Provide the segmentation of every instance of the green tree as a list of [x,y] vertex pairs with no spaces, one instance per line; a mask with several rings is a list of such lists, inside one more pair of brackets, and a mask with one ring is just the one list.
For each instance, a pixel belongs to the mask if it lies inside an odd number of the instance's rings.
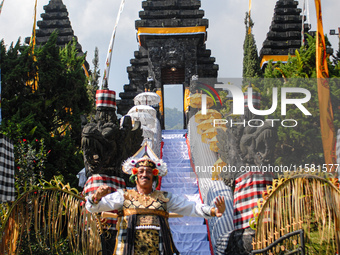
[[243,48],[243,78],[261,77],[262,76],[262,72],[260,66],[260,60],[259,60],[257,48],[254,36],[251,30],[252,30],[254,24],[248,12],[246,14],[245,21],[246,33]]
[[[50,151],[46,164],[46,169],[44,175],[45,179],[51,179],[55,175],[63,175],[66,181],[72,184],[76,183],[76,175],[83,167],[83,158],[79,148],[81,136],[81,124],[80,115],[89,113],[91,109],[86,89],[87,83],[82,67],[86,56],[79,56],[75,46],[75,42],[69,43],[63,50],[56,46],[57,34],[53,33],[46,44],[35,50],[36,62],[30,52],[30,48],[26,46],[21,46],[19,39],[15,46],[11,45],[7,51],[2,40],[1,45],[2,92],[2,110],[3,120],[1,126],[1,131],[9,136],[14,142],[24,139],[31,141],[43,139],[47,151]],[[28,85],[32,78],[30,74],[38,72],[38,86],[35,91]]]
[[165,110],[165,127],[167,130],[172,129],[172,130],[177,129],[183,129],[183,113],[176,108],[170,108],[166,107]]
[[[286,64],[280,63],[273,64],[271,61],[266,68],[264,76],[271,79],[265,79],[262,84],[263,88],[261,95],[261,109],[269,109],[272,104],[272,88],[277,86],[279,94],[277,98],[281,98],[280,91],[282,87],[301,87],[310,91],[311,95],[310,102],[303,104],[313,116],[305,116],[296,106],[287,106],[287,116],[281,116],[281,106],[279,104],[271,119],[292,119],[297,120],[298,124],[295,128],[287,128],[279,125],[278,130],[278,140],[276,150],[277,163],[286,165],[295,164],[299,165],[303,163],[312,164],[324,164],[320,126],[317,84],[317,80],[312,78],[316,78],[316,53],[315,39],[309,36],[307,40],[308,44],[295,53],[294,57],[290,56]],[[340,105],[340,93],[339,80],[330,78],[330,85],[331,97],[333,109],[337,109]],[[338,130],[340,117],[338,111],[334,111],[334,125]],[[335,66],[329,61],[328,65],[331,77],[335,78]],[[296,98],[300,95],[295,93],[287,95],[290,98]]]
[[338,46],[338,50],[337,50],[335,55],[331,56],[333,57],[333,65],[336,67],[334,68],[335,74],[336,76],[340,77],[340,37],[339,39]]

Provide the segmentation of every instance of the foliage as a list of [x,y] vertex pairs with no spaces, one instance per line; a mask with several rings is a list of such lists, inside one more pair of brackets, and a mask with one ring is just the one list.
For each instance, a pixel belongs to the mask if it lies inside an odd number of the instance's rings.
[[183,113],[176,108],[171,108],[165,107],[165,129],[170,130],[179,129],[183,129]]
[[[278,125],[278,140],[275,153],[276,163],[286,165],[294,164],[298,165],[306,163],[311,164],[323,164],[324,160],[322,150],[322,144],[320,126],[317,84],[317,80],[312,78],[316,78],[316,69],[315,54],[316,50],[315,43],[315,39],[309,36],[307,39],[308,45],[301,48],[299,52],[297,50],[294,57],[290,56],[286,64],[269,62],[264,74],[265,78],[274,78],[272,79],[265,79],[261,85],[262,89],[261,98],[261,109],[269,109],[272,104],[272,87],[278,87],[278,98],[282,98],[280,92],[282,87],[297,87],[304,88],[310,91],[311,95],[309,102],[302,105],[313,115],[305,116],[296,106],[287,106],[287,116],[281,116],[281,106],[279,103],[277,110],[272,114],[271,119],[295,119],[299,124],[293,128],[288,128]],[[333,109],[337,109],[340,105],[340,97],[339,80],[335,79],[330,79],[330,85],[331,97]],[[338,130],[340,117],[338,111],[334,111],[334,126]],[[334,78],[335,66],[329,63],[330,76]],[[299,94],[296,93],[288,95],[288,98],[298,98]]]
[[257,48],[254,36],[251,30],[253,28],[254,24],[251,18],[247,12],[246,14],[245,21],[246,29],[246,33],[243,48],[243,78],[256,77],[260,77],[262,76],[262,72],[260,66],[260,61],[258,55]]
[[23,140],[19,140],[14,149],[15,159],[15,164],[16,168],[15,179],[16,185],[18,186],[19,192],[27,185],[32,186],[39,184],[39,179],[43,179],[44,175],[45,165],[47,158],[48,154],[45,149],[44,141],[42,138],[40,141],[36,139],[30,142],[25,139],[21,139]]
[[17,254],[22,255],[32,254],[37,255],[69,255],[76,255],[81,254],[80,252],[76,253],[73,253],[69,248],[69,242],[68,240],[64,238],[60,238],[57,243],[56,246],[58,247],[57,251],[53,251],[49,246],[44,243],[39,242],[36,237],[35,232],[30,230],[35,226],[31,226],[31,228],[27,231],[26,229],[24,235],[28,236],[29,235],[31,236],[28,238],[24,238],[22,241],[19,253]]
[[333,57],[333,64],[335,68],[334,67],[335,74],[333,75],[337,75],[335,76],[340,77],[340,39],[339,37],[338,49],[335,55],[331,56]]
[[219,91],[219,95],[221,99],[223,107],[218,111],[222,114],[222,115],[225,119],[227,117],[231,110],[232,102],[232,100],[228,99],[228,92],[226,91]]
[[[26,46],[21,46],[19,40],[13,47],[13,43],[7,51],[2,40],[1,45],[2,97],[2,108],[3,118],[0,131],[6,134],[16,143],[24,138],[28,141],[43,140],[46,151],[50,151],[45,167],[46,167],[44,177],[49,180],[55,175],[62,174],[68,182],[76,183],[76,175],[83,166],[83,158],[80,150],[81,128],[81,121],[80,116],[89,113],[91,109],[86,89],[87,81],[82,66],[86,56],[78,56],[75,40],[61,49],[56,44],[57,34],[53,33],[46,44],[35,50],[36,62],[30,52],[30,48]],[[37,72],[38,76],[38,88],[34,91],[29,84]]]

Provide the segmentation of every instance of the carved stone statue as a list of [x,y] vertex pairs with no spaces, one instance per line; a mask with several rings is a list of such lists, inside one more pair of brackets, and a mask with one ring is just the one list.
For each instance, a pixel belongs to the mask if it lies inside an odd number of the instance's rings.
[[84,160],[86,172],[86,176],[88,177],[94,174],[104,174],[110,176],[123,177],[128,185],[128,177],[121,170],[121,165],[123,161],[135,153],[140,147],[143,140],[142,134],[142,130],[140,127],[140,122],[135,122],[134,127],[132,127],[132,122],[130,117],[125,117],[121,128],[117,123],[117,119],[114,108],[108,107],[97,107],[96,117],[94,121],[85,125],[82,132],[82,139],[81,144],[84,155]]
[[[241,124],[237,124],[236,127],[229,128],[225,131],[219,128],[217,136],[219,152],[221,159],[228,164],[236,167],[237,171],[233,172],[225,172],[221,173],[221,177],[226,185],[234,189],[234,225],[235,229],[230,236],[227,249],[225,254],[250,254],[252,247],[251,243],[255,233],[253,230],[246,226],[248,221],[244,219],[242,223],[235,223],[235,219],[244,218],[243,215],[247,215],[252,208],[246,210],[242,209],[245,203],[251,203],[259,199],[263,188],[265,188],[266,182],[270,182],[272,177],[267,174],[260,171],[260,166],[271,164],[273,163],[274,150],[277,139],[276,130],[272,127],[270,122],[261,121],[259,117],[252,115],[246,110],[245,116],[237,120],[237,123],[244,123],[245,120],[245,126]],[[240,170],[247,166],[250,170],[252,166],[260,172],[255,173],[247,173]],[[247,197],[247,199],[240,201],[240,196]],[[251,126],[247,125],[250,119],[252,119]],[[256,184],[259,179],[261,184]],[[242,186],[236,186],[241,182]],[[249,194],[249,188],[252,191]]]
[[[244,117],[233,122],[242,123],[245,119],[245,127],[241,124],[237,124],[235,127],[229,128],[224,132],[221,128],[217,130],[218,134],[217,136],[219,152],[221,159],[225,162],[239,169],[243,166],[261,166],[273,163],[273,160],[275,148],[275,144],[277,140],[277,135],[276,128],[272,127],[271,122],[263,121],[264,124],[261,127],[261,123],[256,125],[255,121],[252,121],[252,126],[246,125],[250,119],[255,120],[260,118],[250,114],[247,108]],[[235,172],[224,172],[221,174],[225,184],[231,187],[234,187],[234,180],[238,177],[243,174],[240,170]],[[251,127],[253,126],[259,126],[257,127]]]

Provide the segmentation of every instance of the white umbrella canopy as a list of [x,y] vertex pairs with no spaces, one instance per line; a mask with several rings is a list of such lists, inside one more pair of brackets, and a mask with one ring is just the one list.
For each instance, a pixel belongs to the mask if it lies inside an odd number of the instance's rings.
[[151,129],[154,128],[155,128],[157,119],[152,116],[151,114],[143,112],[133,112],[129,114],[128,114],[131,118],[133,123],[136,121],[140,121],[142,126],[146,126]]
[[143,136],[144,138],[148,138],[152,140],[154,140],[155,132],[153,130],[146,126],[141,126],[141,127],[143,131]]
[[145,92],[138,94],[134,99],[134,104],[137,105],[155,105],[159,104],[161,99],[159,95],[154,92]]
[[153,107],[146,105],[137,105],[133,107],[128,111],[127,115],[130,115],[130,113],[134,113],[139,112],[147,113],[151,115],[155,118],[157,117],[157,113],[155,109]]

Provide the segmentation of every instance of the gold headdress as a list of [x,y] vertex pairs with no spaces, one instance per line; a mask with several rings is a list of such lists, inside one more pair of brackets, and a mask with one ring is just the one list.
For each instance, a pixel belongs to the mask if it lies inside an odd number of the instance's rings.
[[160,160],[148,145],[146,142],[134,155],[123,162],[122,167],[123,172],[124,172],[130,175],[136,173],[132,172],[134,171],[139,167],[143,166],[147,167],[151,167],[153,169],[157,169],[158,171],[159,172],[155,171],[153,172],[158,173],[153,175],[165,176],[167,173],[167,166],[165,162],[161,159]]

